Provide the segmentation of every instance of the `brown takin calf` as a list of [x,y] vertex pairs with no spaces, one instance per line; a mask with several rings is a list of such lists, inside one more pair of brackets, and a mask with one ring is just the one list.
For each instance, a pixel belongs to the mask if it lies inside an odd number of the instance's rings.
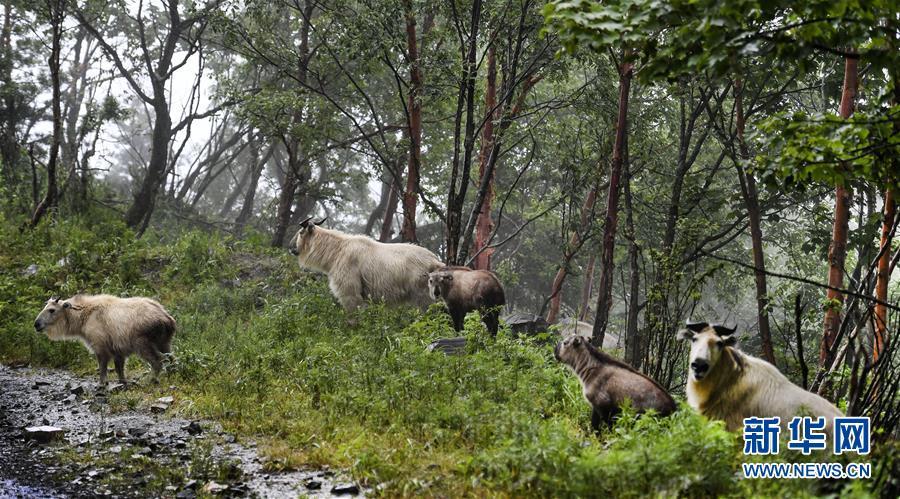
[[597,432],[602,422],[611,427],[614,417],[618,415],[625,400],[631,400],[631,406],[640,414],[651,409],[665,417],[677,409],[675,402],[667,392],[650,378],[640,373],[630,366],[598,350],[586,338],[576,335],[562,340],[557,344],[554,353],[557,360],[567,365],[578,377],[582,385],[584,398],[592,405],[592,428]]
[[465,315],[469,312],[477,310],[481,313],[482,320],[489,331],[496,336],[498,330],[500,309],[505,303],[505,295],[503,287],[494,273],[484,270],[473,270],[467,267],[447,266],[428,273],[428,288],[433,300],[443,299],[451,316],[456,331],[462,331]]
[[124,367],[127,357],[133,353],[138,355],[151,364],[153,381],[157,380],[162,365],[163,355],[171,352],[171,340],[176,328],[176,322],[159,303],[152,299],[139,297],[123,298],[107,295],[77,295],[63,301],[58,298],[50,298],[33,324],[37,332],[45,331],[50,340],[79,340],[97,356],[101,388],[106,386],[107,380],[107,365],[112,358],[120,382],[125,383]]
[[687,400],[690,406],[708,418],[724,421],[728,430],[735,431],[743,429],[743,419],[753,417],[779,417],[781,426],[785,429],[794,416],[806,415],[826,418],[826,431],[831,434],[834,418],[843,415],[833,404],[821,397],[805,390],[789,381],[776,367],[762,359],[751,356],[734,348],[736,341],[733,329],[717,324],[710,325],[704,322],[687,323],[687,329],[678,332],[678,337],[691,343],[688,380],[686,388]]

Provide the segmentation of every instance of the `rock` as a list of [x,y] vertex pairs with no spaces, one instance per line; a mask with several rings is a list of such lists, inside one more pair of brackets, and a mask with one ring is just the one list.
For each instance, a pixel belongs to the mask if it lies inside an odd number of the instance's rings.
[[109,452],[114,454],[118,454],[122,452],[122,447],[118,445],[117,445],[109,448]]
[[124,383],[120,383],[116,382],[108,386],[107,391],[110,392],[120,391],[126,388],[128,386]]
[[195,497],[196,497],[196,495],[194,491],[185,489],[179,492],[175,495],[176,499],[191,499]]
[[331,493],[337,495],[342,495],[346,494],[350,495],[354,495],[358,494],[360,490],[358,485],[351,483],[347,484],[338,484],[332,487]]
[[156,400],[157,403],[171,405],[174,401],[174,397],[170,396],[163,396],[165,397],[161,397]]
[[427,351],[432,352],[436,351],[444,353],[446,355],[459,355],[465,353],[466,341],[466,337],[455,337],[453,338],[444,338],[436,340],[427,346]]
[[235,436],[230,434],[224,434],[223,436],[223,440],[227,443],[234,443],[236,440]]
[[33,383],[32,388],[32,389],[36,390],[39,389],[44,386],[49,386],[51,383],[47,381],[42,380],[38,380]]
[[147,433],[147,427],[134,426],[136,427],[129,427],[127,431],[128,435],[135,437],[141,437]]
[[191,479],[184,485],[184,489],[188,489],[191,490],[196,489],[196,488],[198,484],[197,480]]
[[25,428],[25,436],[26,440],[31,440],[42,444],[62,438],[64,431],[62,428],[46,425],[42,425]]
[[68,261],[67,257],[63,257],[56,262],[56,265],[60,267],[65,266],[68,262]]
[[83,385],[76,385],[70,389],[70,393],[77,396],[83,395],[85,391],[85,389]]
[[214,481],[209,481],[201,490],[202,493],[214,495],[222,493],[228,490],[228,485],[220,484]]
[[504,317],[503,321],[509,325],[513,333],[517,335],[523,334],[532,335],[548,331],[549,325],[543,317],[537,315],[526,313],[513,313]]
[[194,421],[184,426],[182,429],[186,431],[191,435],[195,436],[200,434],[204,431],[201,426],[198,422]]
[[65,402],[68,403],[73,403],[77,400],[77,396],[73,394],[65,398]]
[[309,480],[305,483],[305,487],[310,490],[320,490],[322,486],[322,482],[317,480]]
[[159,414],[163,413],[167,410],[169,406],[168,404],[160,403],[155,403],[150,406],[150,411],[153,413]]
[[40,266],[36,265],[38,264],[32,263],[21,273],[26,276],[31,276],[35,275],[38,271]]

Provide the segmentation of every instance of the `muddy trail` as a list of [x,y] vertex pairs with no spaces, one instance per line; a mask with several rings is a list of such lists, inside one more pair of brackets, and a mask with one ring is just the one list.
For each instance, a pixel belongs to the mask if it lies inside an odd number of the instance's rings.
[[[212,496],[241,497],[347,497],[360,494],[359,488],[345,477],[330,470],[271,472],[265,470],[254,442],[239,442],[212,422],[187,420],[167,416],[166,412],[175,401],[170,397],[161,397],[147,410],[111,411],[106,394],[97,391],[95,382],[80,378],[65,371],[0,365],[0,497],[163,497],[186,498]],[[110,385],[110,392],[125,387]]]

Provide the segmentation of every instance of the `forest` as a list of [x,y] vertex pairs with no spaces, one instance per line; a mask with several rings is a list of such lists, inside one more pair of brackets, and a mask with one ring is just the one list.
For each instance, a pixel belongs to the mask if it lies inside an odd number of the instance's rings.
[[[895,1],[625,0],[2,0],[0,35],[0,365],[0,495],[158,497],[341,495],[475,497],[805,496],[896,497],[900,494],[900,236],[900,7]],[[870,418],[872,449],[866,456],[788,450],[773,456],[747,456],[741,434],[699,413],[690,401],[694,349],[675,335],[693,320],[734,328],[740,353],[764,360],[797,386],[830,402],[843,414]],[[367,305],[350,311],[326,276],[292,255],[305,232],[319,229],[424,247],[445,265],[492,271],[506,292],[499,332],[493,336],[474,312],[459,333],[439,301],[426,308],[394,305],[366,295]],[[34,320],[46,302],[79,294],[152,297],[178,322],[159,383],[136,355],[127,362],[130,385],[96,392],[97,358],[79,342],[51,342]],[[628,403],[613,425],[595,432],[579,378],[558,361],[557,341],[578,335],[657,383],[679,406],[667,417],[642,416]],[[742,463],[777,462],[872,463],[869,479],[750,479],[741,475]],[[38,444],[20,430],[34,426],[63,428],[52,444]],[[151,438],[113,425],[117,418],[148,421]],[[461,351],[448,355],[428,345],[462,335]]]

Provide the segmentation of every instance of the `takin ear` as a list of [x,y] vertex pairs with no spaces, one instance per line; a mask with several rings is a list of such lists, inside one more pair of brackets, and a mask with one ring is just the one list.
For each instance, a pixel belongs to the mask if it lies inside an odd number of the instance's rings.
[[71,307],[71,303],[69,302],[64,302],[63,304],[63,308],[66,309],[72,308]]
[[680,330],[676,333],[677,337],[677,339],[682,340],[693,340],[694,337],[696,333],[694,331],[687,329],[683,329],[681,330]]

